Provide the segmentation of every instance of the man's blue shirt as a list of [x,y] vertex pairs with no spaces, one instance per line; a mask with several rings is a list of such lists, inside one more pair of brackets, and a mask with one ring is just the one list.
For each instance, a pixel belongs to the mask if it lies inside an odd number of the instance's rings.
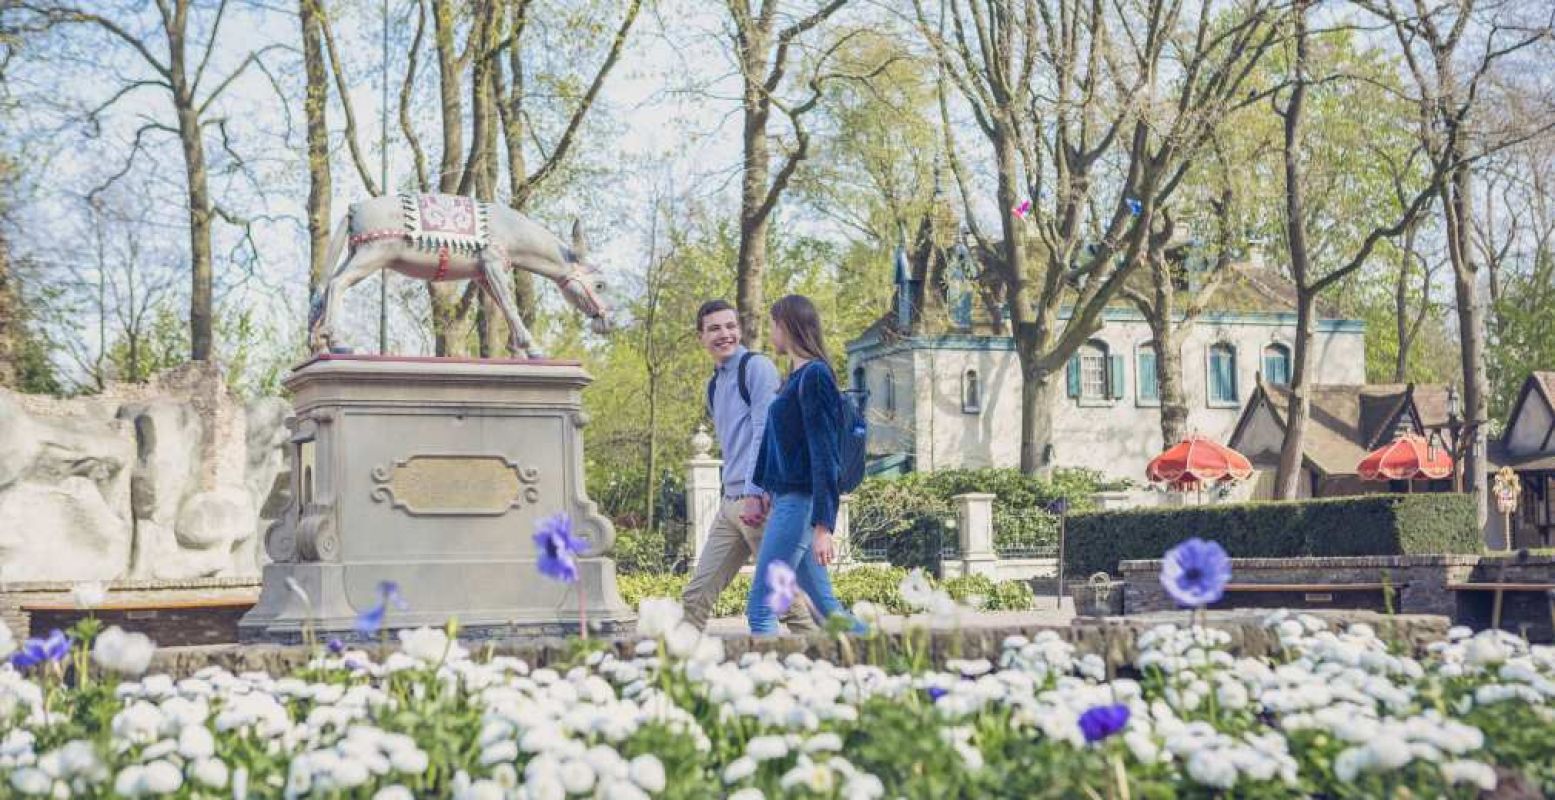
[[712,416],[723,459],[722,478],[724,497],[731,498],[760,492],[753,479],[757,452],[763,437],[770,405],[781,382],[776,366],[767,356],[755,353],[746,365],[746,385],[750,395],[749,405],[742,399],[738,386],[738,366],[747,349],[742,345],[737,347],[729,359],[717,366],[715,371]]

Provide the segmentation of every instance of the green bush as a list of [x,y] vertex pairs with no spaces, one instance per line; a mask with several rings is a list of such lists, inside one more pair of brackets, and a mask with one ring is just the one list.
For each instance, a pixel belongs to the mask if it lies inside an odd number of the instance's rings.
[[1176,543],[1194,537],[1217,541],[1235,558],[1274,557],[1395,555],[1434,553],[1478,553],[1481,543],[1473,497],[1460,494],[1379,495],[1287,502],[1271,502],[1163,509],[1136,509],[1078,514],[1070,516],[1064,556],[1066,572],[1075,579],[1098,572],[1116,573],[1119,560],[1159,558]]
[[[833,588],[839,600],[847,606],[866,600],[894,614],[906,614],[912,611],[901,598],[899,586],[909,571],[897,567],[863,566],[832,573]],[[1028,610],[1034,607],[1034,595],[1028,583],[1021,581],[1005,581],[996,583],[983,575],[946,580],[944,587],[955,599],[965,601],[968,596],[977,595],[983,598],[982,608],[986,610]],[[627,605],[635,609],[642,600],[649,597],[667,597],[679,600],[689,577],[680,575],[624,574],[617,577],[618,588]],[[738,575],[722,593],[715,604],[713,614],[720,617],[743,616],[751,584],[750,576]]]
[[[1057,499],[1067,500],[1071,513],[1094,508],[1094,493],[1116,486],[1105,482],[1097,471],[1078,469],[1056,469],[1050,477],[1029,476],[1009,467],[918,472],[890,478],[869,478],[853,495],[851,537],[856,545],[884,541],[891,552],[892,565],[928,567],[933,531],[929,521],[955,517],[954,495],[976,492],[995,494],[994,511],[995,546],[1039,547],[1056,545],[1057,517],[1042,512]],[[915,539],[909,543],[895,542],[900,536]]]
[[981,601],[973,604],[985,611],[1030,610],[1035,606],[1035,595],[1029,583],[1024,581],[1007,581],[997,582],[984,575],[968,575],[945,580],[943,586],[953,598],[961,602],[968,602],[970,598]]
[[689,558],[689,544],[684,541],[685,526],[661,527],[650,530],[630,529],[618,529],[611,555],[616,561],[618,574],[661,573],[680,569]]

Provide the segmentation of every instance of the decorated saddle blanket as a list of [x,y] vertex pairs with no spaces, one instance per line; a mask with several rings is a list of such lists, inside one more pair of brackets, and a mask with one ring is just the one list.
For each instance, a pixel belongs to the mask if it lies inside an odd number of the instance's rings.
[[489,210],[487,205],[465,196],[438,194],[400,194],[402,219],[406,236],[418,247],[426,250],[460,252],[473,254],[485,248],[489,242]]

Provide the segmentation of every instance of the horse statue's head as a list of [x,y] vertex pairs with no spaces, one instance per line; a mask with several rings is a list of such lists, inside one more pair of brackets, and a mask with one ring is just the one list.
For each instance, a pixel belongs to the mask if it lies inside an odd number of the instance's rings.
[[613,328],[612,309],[603,297],[607,287],[603,272],[589,262],[589,247],[583,232],[581,221],[575,220],[572,227],[570,248],[564,251],[567,264],[567,272],[555,280],[564,296],[571,305],[591,320],[591,327],[596,333],[605,334]]

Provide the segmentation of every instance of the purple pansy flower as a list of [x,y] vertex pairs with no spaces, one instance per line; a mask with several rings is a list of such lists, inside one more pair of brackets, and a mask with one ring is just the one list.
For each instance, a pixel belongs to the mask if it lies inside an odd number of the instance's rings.
[[24,670],[44,663],[62,660],[69,653],[72,643],[70,637],[55,628],[46,639],[27,639],[22,646],[11,658],[12,665],[18,670]]
[[1078,723],[1085,740],[1089,743],[1101,741],[1123,730],[1126,726],[1130,717],[1130,708],[1124,704],[1091,707],[1079,717]]
[[408,610],[408,605],[401,596],[397,583],[390,581],[383,581],[378,584],[378,601],[373,607],[358,615],[355,625],[356,631],[364,636],[372,636],[382,628],[388,608],[391,604],[400,611]]
[[930,687],[926,690],[931,702],[936,702],[947,694],[948,694],[948,691],[939,687]]
[[1159,578],[1164,588],[1180,605],[1198,607],[1212,604],[1220,600],[1231,575],[1230,559],[1225,550],[1216,542],[1192,538],[1166,552]]
[[587,542],[573,534],[571,517],[564,513],[554,515],[541,520],[533,537],[538,551],[537,565],[540,572],[547,577],[569,584],[577,581],[578,575],[575,557],[587,549]]
[[789,565],[781,561],[774,561],[769,565],[767,575],[767,585],[769,590],[766,603],[774,614],[780,616],[787,612],[794,600],[797,589],[796,575]]
[[337,638],[331,638],[327,644],[327,647],[330,653],[338,655],[344,652],[346,645],[340,638],[336,637]]

